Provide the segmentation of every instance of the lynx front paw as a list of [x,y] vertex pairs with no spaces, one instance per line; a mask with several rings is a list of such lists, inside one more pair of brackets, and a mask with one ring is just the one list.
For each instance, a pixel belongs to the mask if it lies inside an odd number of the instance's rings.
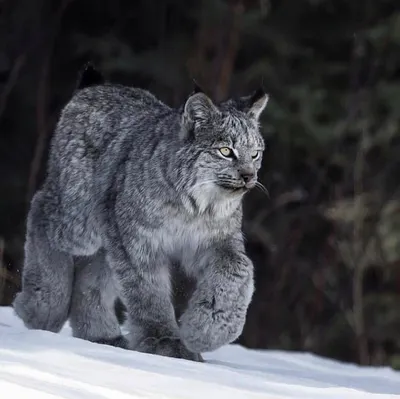
[[141,341],[134,349],[140,352],[149,353],[164,356],[200,362],[204,361],[200,353],[196,353],[192,352],[185,347],[179,339],[161,338],[161,339],[149,337]]
[[206,352],[213,351],[224,345],[229,344],[239,337],[244,327],[246,312],[246,308],[236,308],[233,310],[228,310],[218,309],[213,302],[204,302],[192,304],[182,316],[180,320],[180,330],[181,338],[185,345],[191,350],[195,352]]

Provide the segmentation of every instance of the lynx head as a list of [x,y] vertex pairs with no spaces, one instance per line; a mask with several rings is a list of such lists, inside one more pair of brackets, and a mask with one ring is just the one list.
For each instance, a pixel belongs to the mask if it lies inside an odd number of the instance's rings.
[[257,180],[257,173],[261,166],[262,157],[264,148],[264,141],[259,131],[259,118],[268,101],[268,97],[261,89],[251,95],[234,100],[229,100],[218,105],[214,104],[208,96],[201,92],[195,91],[186,102],[183,113],[182,131],[185,138],[191,142],[193,157],[193,183],[191,187],[193,197],[198,203],[202,202],[204,207],[214,201],[222,201],[226,199],[241,198],[245,192],[255,187]]

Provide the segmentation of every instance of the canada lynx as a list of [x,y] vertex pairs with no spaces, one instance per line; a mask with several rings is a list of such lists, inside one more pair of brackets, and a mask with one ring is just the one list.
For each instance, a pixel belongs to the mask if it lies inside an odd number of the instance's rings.
[[[245,253],[241,228],[243,195],[256,185],[264,147],[258,120],[269,98],[260,90],[249,96],[215,105],[203,92],[194,92],[180,109],[170,108],[147,91],[96,81],[95,75],[94,84],[80,87],[62,111],[51,145],[46,180],[32,200],[28,217],[22,287],[14,302],[14,308],[27,327],[58,332],[69,317],[74,336],[144,352],[201,361],[201,352],[212,351],[236,339],[243,329],[246,314],[253,292],[253,265]],[[196,279],[196,288],[180,318],[176,320],[171,297],[171,270],[178,266],[189,276]],[[119,296],[126,307],[130,334],[122,336],[113,305]]]

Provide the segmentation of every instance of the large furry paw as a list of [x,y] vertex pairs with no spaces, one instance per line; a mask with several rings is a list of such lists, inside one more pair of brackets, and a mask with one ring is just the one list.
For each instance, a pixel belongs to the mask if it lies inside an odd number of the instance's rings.
[[21,318],[27,328],[32,329],[45,330],[53,332],[59,332],[67,319],[68,315],[66,312],[60,312],[55,309],[50,307],[45,301],[43,301],[40,295],[40,291],[38,291],[38,295],[34,295],[34,292],[28,295],[25,291],[18,293],[12,305],[16,314]]
[[234,306],[234,309],[226,310],[216,308],[215,303],[203,301],[203,302],[192,303],[180,319],[180,336],[186,347],[195,352],[207,352],[216,350],[222,346],[230,343],[237,339],[243,330],[246,314],[246,307],[240,308]]
[[200,353],[194,353],[187,349],[179,339],[161,338],[153,338],[149,337],[142,340],[139,345],[138,345],[132,349],[141,352],[154,354],[162,356],[177,358],[194,361],[200,362],[204,361]]

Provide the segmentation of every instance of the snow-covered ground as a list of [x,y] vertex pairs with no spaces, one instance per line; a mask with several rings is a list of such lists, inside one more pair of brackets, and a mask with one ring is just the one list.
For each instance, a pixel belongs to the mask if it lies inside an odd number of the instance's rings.
[[43,331],[28,331],[13,314],[11,308],[0,308],[0,398],[33,399],[67,398],[72,399],[120,399],[137,398],[184,399],[287,398],[332,398],[336,399],[359,398],[400,398],[400,374],[388,368],[363,368],[317,357],[309,354],[274,351],[250,351],[237,346],[229,346],[204,356],[207,363],[202,364],[138,353],[88,342],[71,337],[68,325],[59,335]]

